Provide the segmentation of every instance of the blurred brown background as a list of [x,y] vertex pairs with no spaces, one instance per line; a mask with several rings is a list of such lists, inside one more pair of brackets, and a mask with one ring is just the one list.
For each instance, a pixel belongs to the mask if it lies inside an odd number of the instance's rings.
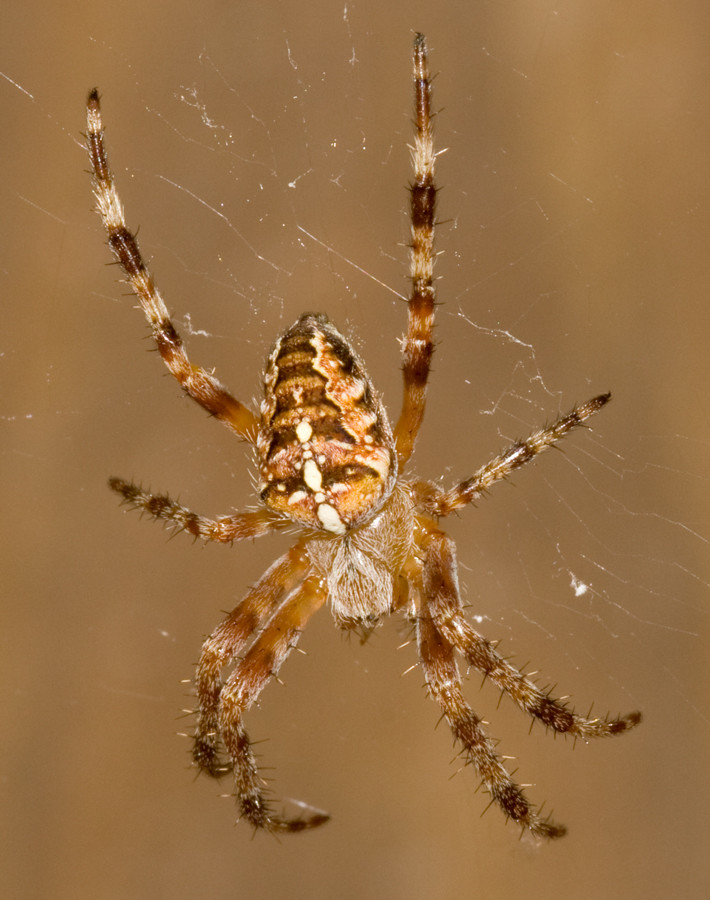
[[[3,618],[2,893],[11,897],[614,898],[707,897],[707,675],[710,404],[707,397],[710,12],[702,1],[445,3],[217,2],[42,4],[4,5],[0,91],[3,112],[0,227]],[[398,343],[404,322],[406,214],[411,109],[410,48],[414,28],[428,34],[435,85],[440,193],[438,351],[424,432],[413,462],[422,477],[463,478],[504,445],[589,396],[610,388],[616,397],[589,433],[577,435],[452,523],[468,605],[485,633],[586,710],[645,711],[643,728],[621,740],[577,747],[546,734],[473,674],[467,693],[538,802],[545,800],[570,830],[564,841],[538,848],[487,805],[471,770],[457,771],[451,740],[416,671],[399,677],[416,659],[405,623],[392,620],[363,647],[337,633],[327,610],[315,618],[296,653],[248,720],[279,797],[308,801],[334,816],[319,832],[276,841],[238,825],[225,787],[192,778],[179,708],[191,705],[188,679],[204,637],[287,543],[275,537],[246,546],[202,548],[121,510],[104,483],[114,473],[169,492],[206,514],[244,507],[253,497],[246,449],[181,396],[145,339],[146,328],[112,265],[92,203],[82,138],[85,93],[96,84],[102,92],[110,152],[131,226],[141,226],[141,244],[196,361],[212,366],[243,400],[258,395],[261,366],[272,339],[304,310],[324,310],[355,338],[394,416],[399,406]]]

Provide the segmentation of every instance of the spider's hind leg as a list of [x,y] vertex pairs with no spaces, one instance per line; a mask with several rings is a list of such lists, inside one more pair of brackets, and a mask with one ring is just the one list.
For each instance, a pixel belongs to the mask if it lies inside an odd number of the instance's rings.
[[408,327],[402,343],[403,399],[402,409],[394,431],[400,470],[411,456],[424,414],[428,379],[434,347],[432,339],[435,307],[435,290],[433,281],[435,214],[437,188],[434,180],[435,154],[431,118],[431,80],[429,72],[426,42],[423,34],[417,34],[414,41],[413,58],[413,74],[415,101],[415,142],[412,151],[414,178],[410,188],[410,210],[411,228],[410,269],[411,289],[408,305]]
[[136,237],[127,227],[123,208],[109,163],[104,140],[104,130],[98,91],[94,88],[89,94],[87,102],[87,148],[92,166],[97,210],[103,221],[107,233],[109,245],[139,301],[149,324],[157,348],[166,366],[189,396],[238,435],[251,443],[255,442],[259,421],[256,415],[246,406],[233,397],[212,372],[191,363],[180,335],[172,322],[167,308],[142,257]]

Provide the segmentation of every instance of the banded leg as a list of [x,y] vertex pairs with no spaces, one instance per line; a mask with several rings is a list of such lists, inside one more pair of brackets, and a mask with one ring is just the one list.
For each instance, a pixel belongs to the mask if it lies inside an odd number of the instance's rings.
[[416,630],[421,662],[431,695],[441,707],[455,738],[461,745],[467,759],[475,768],[487,790],[505,814],[537,836],[549,838],[565,835],[566,827],[545,820],[536,813],[520,787],[514,782],[481,725],[481,720],[466,703],[461,688],[461,680],[454,656],[454,647],[443,635],[428,612],[424,611],[417,617]]
[[249,738],[243,726],[243,716],[258,698],[269,679],[277,674],[283,662],[297,643],[308,620],[324,603],[325,597],[319,578],[310,577],[287,599],[266,626],[257,640],[238,664],[221,692],[219,703],[219,729],[226,749],[233,762],[235,777],[235,791],[242,814],[255,827],[274,832],[294,832],[319,826],[330,818],[326,813],[315,813],[305,818],[290,819],[274,814],[266,795],[266,785],[259,772]]
[[427,607],[442,637],[457,649],[470,665],[481,672],[502,690],[506,692],[517,705],[531,716],[557,732],[584,739],[618,735],[638,725],[642,716],[638,711],[614,719],[586,718],[568,709],[564,703],[554,699],[497,653],[489,641],[474,630],[464,616],[461,605],[454,542],[442,532],[431,532],[428,537],[423,573]]
[[199,768],[214,777],[220,777],[233,768],[219,758],[220,739],[218,713],[222,684],[220,672],[240,654],[248,642],[261,632],[265,622],[272,617],[279,604],[295,590],[304,577],[309,567],[309,560],[300,542],[272,565],[235,608],[204,643],[196,673],[196,682],[198,701],[198,721],[194,737],[193,760]]
[[187,393],[206,410],[243,438],[254,444],[259,420],[248,408],[235,399],[213,374],[190,363],[181,338],[170,319],[168,311],[142,258],[136,238],[127,228],[123,209],[107,158],[98,92],[95,88],[89,94],[87,104],[87,146],[93,170],[97,210],[103,220],[108,236],[108,243],[138,298],[150,325],[155,342],[165,364]]
[[426,486],[422,487],[420,501],[427,512],[436,517],[442,517],[476,500],[495,483],[504,479],[517,469],[532,461],[538,454],[555,445],[566,435],[575,428],[580,426],[589,418],[609,402],[612,394],[606,393],[592,399],[563,416],[550,425],[534,433],[526,439],[512,444],[508,449],[485,465],[470,478],[460,483],[447,491],[432,490]]
[[415,141],[412,153],[414,180],[410,188],[411,237],[410,262],[410,275],[412,286],[408,306],[408,329],[403,341],[403,407],[394,431],[400,470],[411,456],[424,413],[427,383],[433,351],[432,334],[434,322],[435,291],[433,285],[435,205],[437,191],[434,180],[435,155],[431,122],[431,81],[429,73],[426,43],[423,35],[416,34],[413,53],[415,101]]
[[150,493],[133,484],[116,477],[109,479],[109,486],[123,497],[128,505],[164,522],[178,530],[184,531],[201,540],[228,543],[258,537],[287,524],[266,508],[251,512],[238,513],[213,519],[206,518],[181,505],[166,495]]

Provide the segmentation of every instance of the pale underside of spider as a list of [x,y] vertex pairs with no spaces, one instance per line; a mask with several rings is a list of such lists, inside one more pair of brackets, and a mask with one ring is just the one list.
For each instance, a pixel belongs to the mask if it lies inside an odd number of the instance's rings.
[[266,572],[204,643],[195,678],[198,704],[192,761],[200,770],[216,778],[233,771],[240,814],[256,828],[291,833],[321,825],[330,818],[321,812],[293,818],[276,812],[244,726],[244,717],[296,644],[310,617],[329,599],[337,625],[367,633],[387,614],[400,609],[414,625],[420,662],[430,695],[440,706],[466,761],[474,766],[486,790],[505,815],[536,836],[560,837],[566,829],[541,816],[512,778],[474,711],[465,700],[456,656],[486,676],[530,716],[557,732],[583,739],[621,734],[641,722],[638,712],[612,719],[581,717],[509,663],[463,616],[454,543],[439,527],[439,519],[467,505],[583,423],[609,401],[609,393],[598,396],[505,450],[467,479],[446,490],[404,475],[423,417],[433,344],[435,293],[433,283],[435,207],[434,152],[430,110],[431,87],[425,38],[417,33],[413,51],[415,137],[412,152],[410,278],[407,330],[402,342],[403,406],[394,429],[356,351],[323,314],[304,314],[278,340],[267,361],[259,416],[233,397],[211,372],[192,364],[141,255],[135,235],[128,230],[105,149],[98,91],[89,93],[87,142],[93,170],[97,207],[108,234],[108,243],[142,306],[163,361],[190,397],[256,449],[261,509],[208,519],[163,496],[149,493],[119,478],[109,482],[129,505],[203,540],[230,543],[279,530],[298,531],[298,540]]

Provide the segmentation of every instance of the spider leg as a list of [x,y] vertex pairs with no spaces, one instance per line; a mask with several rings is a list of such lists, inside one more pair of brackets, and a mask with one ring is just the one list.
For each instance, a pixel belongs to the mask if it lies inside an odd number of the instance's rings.
[[187,393],[199,404],[240,436],[254,444],[259,420],[247,407],[235,399],[213,374],[190,363],[181,337],[172,323],[166,306],[142,257],[135,235],[127,228],[123,209],[109,164],[104,142],[104,132],[97,89],[93,89],[87,98],[87,147],[92,164],[97,208],[108,234],[108,243],[138,298],[150,325],[155,342],[165,364]]
[[222,689],[219,701],[219,727],[225,747],[233,762],[236,783],[235,790],[242,814],[255,827],[274,832],[293,832],[315,827],[325,823],[330,817],[324,813],[315,813],[305,818],[290,819],[274,814],[266,794],[266,785],[259,773],[251,743],[243,725],[243,716],[257,699],[269,679],[277,674],[283,662],[297,643],[303,629],[309,619],[324,603],[325,595],[319,578],[313,576],[306,579],[281,606],[266,626],[257,640],[239,663]]
[[461,745],[468,760],[475,768],[491,796],[505,814],[537,836],[549,838],[564,836],[566,829],[540,817],[528,801],[521,787],[514,782],[494,748],[493,743],[482,728],[481,720],[465,701],[461,687],[461,679],[454,657],[454,647],[444,636],[427,610],[417,616],[416,628],[420,659],[431,695],[440,705],[456,739]]
[[611,393],[605,393],[572,410],[550,425],[534,433],[526,439],[515,443],[480,469],[470,478],[461,482],[446,492],[423,484],[418,490],[418,502],[431,516],[442,517],[476,500],[494,484],[504,479],[517,469],[532,461],[538,454],[554,446],[566,435],[602,408],[611,398]]
[[214,777],[221,777],[233,767],[220,759],[218,749],[220,740],[218,711],[222,682],[219,671],[234,660],[252,638],[259,633],[282,601],[291,594],[302,581],[309,567],[309,559],[300,542],[271,566],[236,607],[205,641],[197,668],[196,679],[198,702],[198,722],[194,737],[193,760],[199,768]]
[[177,530],[184,531],[202,540],[228,543],[261,536],[273,530],[288,524],[267,509],[229,515],[211,519],[202,516],[181,505],[166,495],[145,492],[140,487],[119,478],[110,478],[109,483],[110,488],[120,494],[128,505],[172,526]]
[[435,205],[437,191],[434,180],[435,157],[431,119],[431,82],[428,66],[426,42],[423,35],[416,34],[413,53],[415,100],[415,141],[412,153],[414,180],[410,187],[411,244],[410,255],[410,276],[412,285],[408,306],[408,328],[402,344],[403,366],[403,406],[394,432],[400,471],[411,455],[424,413],[427,383],[433,351],[432,334],[434,322],[435,291],[433,285]]
[[637,711],[614,719],[586,718],[568,709],[564,703],[554,699],[500,655],[488,640],[475,631],[464,616],[460,599],[454,542],[442,532],[432,530],[427,539],[426,560],[423,572],[428,609],[442,637],[456,648],[472,667],[480,671],[502,690],[506,692],[517,705],[531,716],[558,732],[584,739],[618,735],[638,725],[641,720],[641,713]]

